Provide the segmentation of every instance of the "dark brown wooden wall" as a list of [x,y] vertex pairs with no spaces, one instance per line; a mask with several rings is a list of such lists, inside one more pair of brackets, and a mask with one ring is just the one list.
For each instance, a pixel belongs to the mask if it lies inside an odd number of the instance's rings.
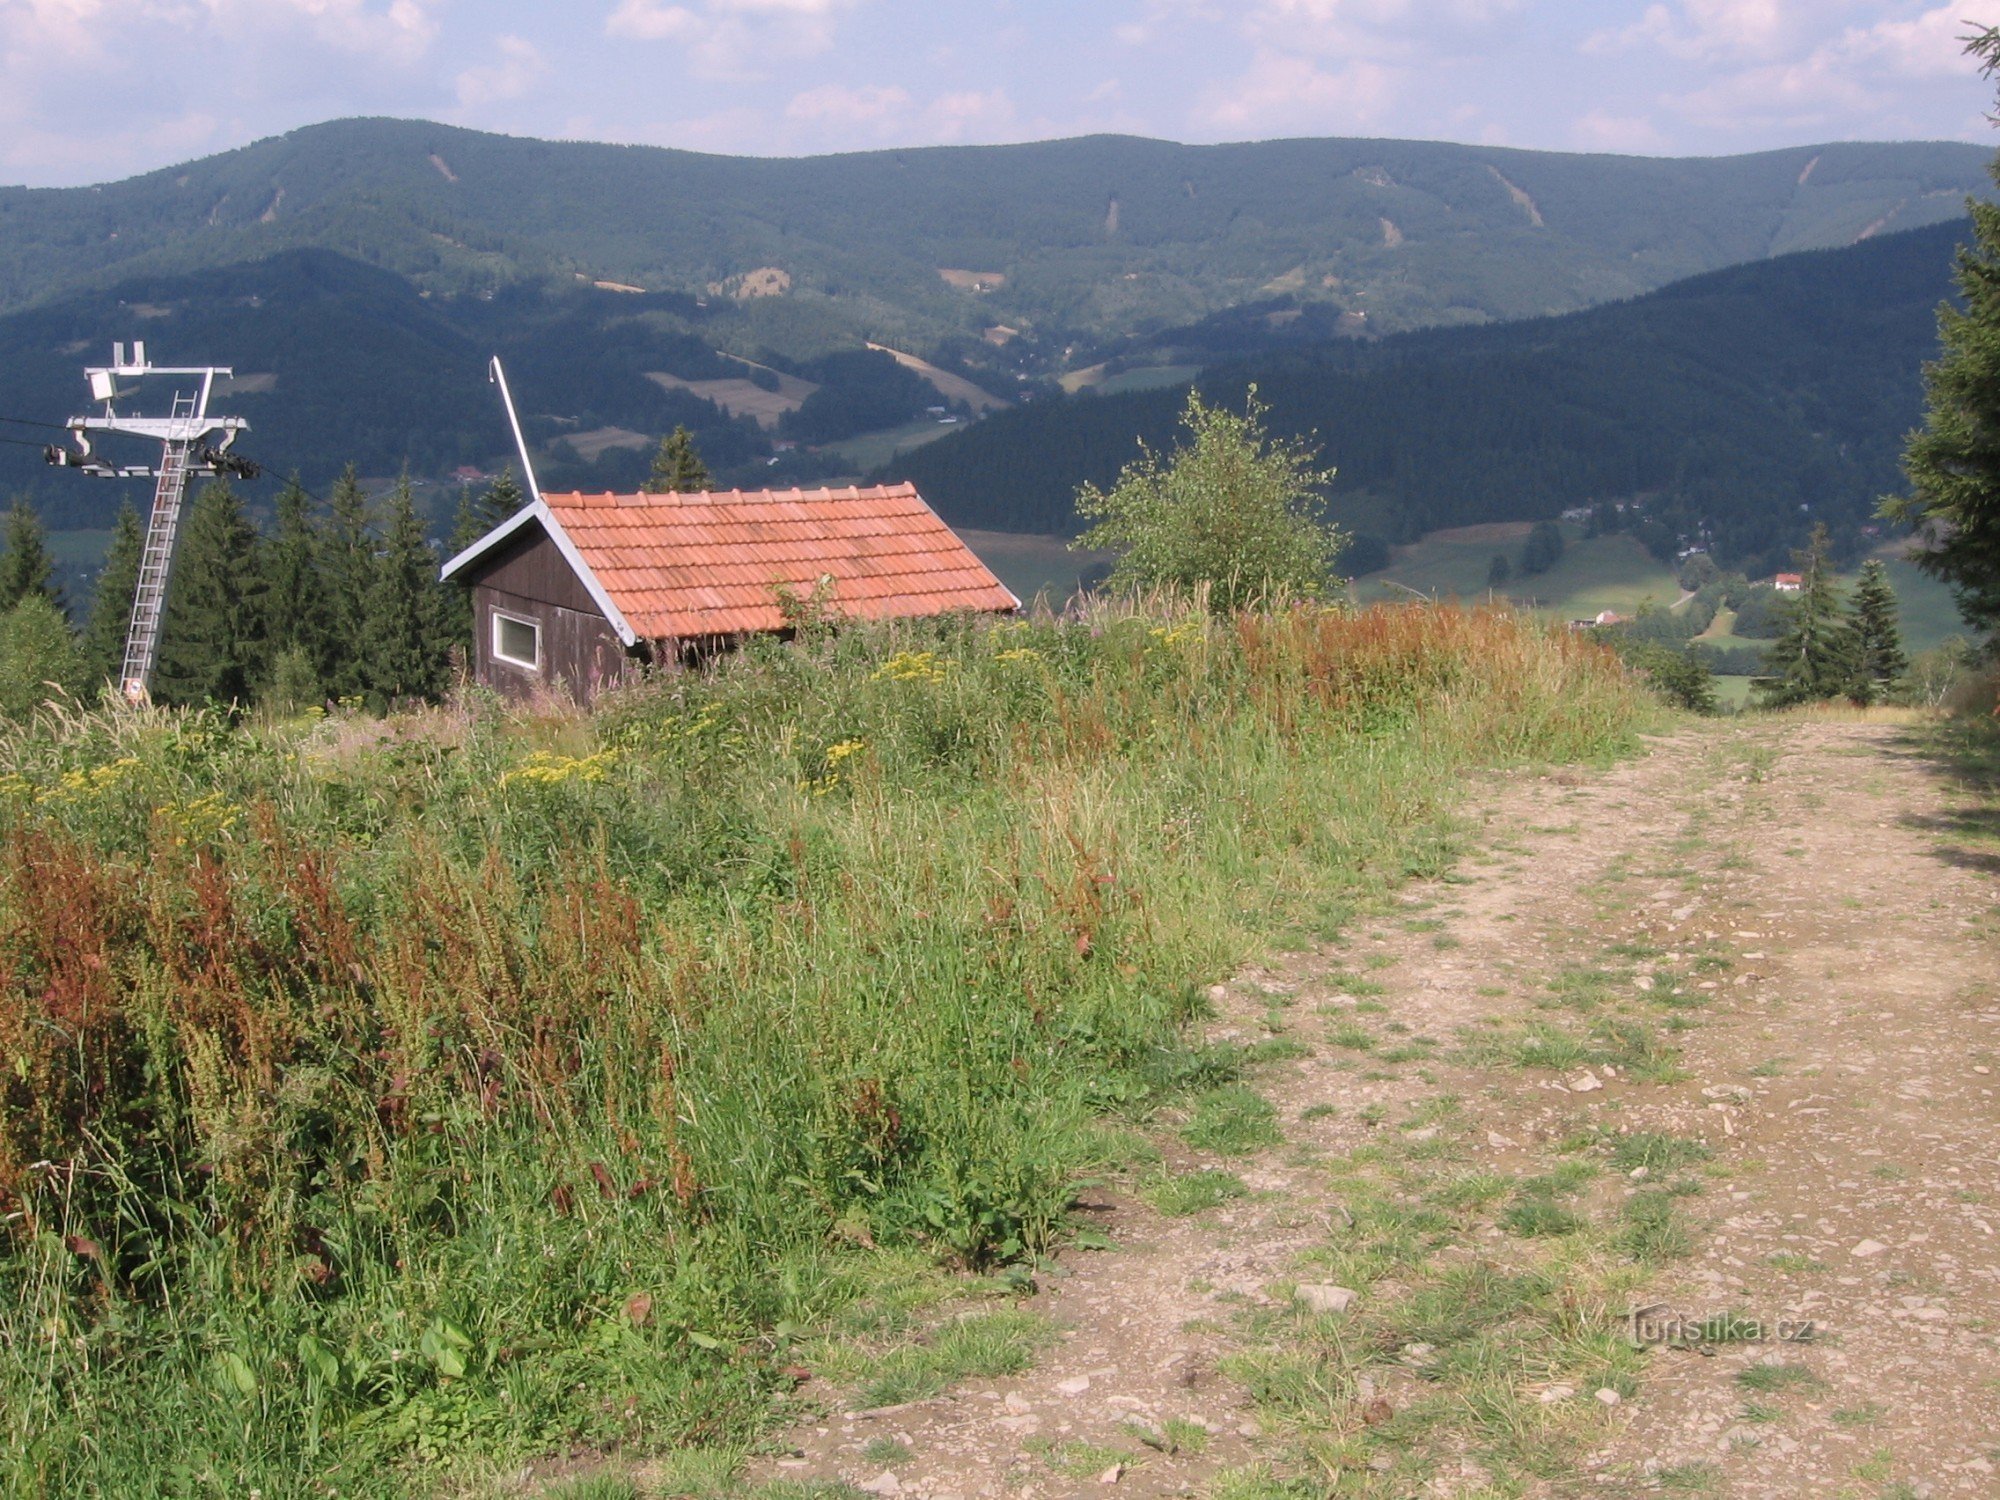
[[[584,703],[631,670],[634,660],[557,547],[538,526],[530,526],[506,547],[468,570],[473,602],[474,638],[472,643],[475,680],[506,697],[520,699],[560,686]],[[541,671],[532,671],[494,657],[492,616],[495,610],[536,622],[540,629]]]

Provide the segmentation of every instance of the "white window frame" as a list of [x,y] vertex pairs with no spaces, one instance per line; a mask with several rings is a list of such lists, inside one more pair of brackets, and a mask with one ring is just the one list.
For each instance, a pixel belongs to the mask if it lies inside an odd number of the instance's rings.
[[[491,630],[490,645],[493,658],[498,662],[537,673],[541,671],[540,650],[541,622],[494,608],[491,612]],[[525,626],[533,632],[535,644],[535,658],[529,661],[509,654],[502,648],[503,622]]]

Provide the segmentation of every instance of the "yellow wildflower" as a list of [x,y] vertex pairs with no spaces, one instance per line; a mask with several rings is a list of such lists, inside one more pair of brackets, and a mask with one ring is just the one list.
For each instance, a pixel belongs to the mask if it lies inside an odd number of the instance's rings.
[[235,825],[240,815],[240,810],[229,804],[219,792],[210,792],[183,802],[165,804],[155,809],[155,817],[170,832],[176,847],[213,842]]
[[535,751],[519,766],[503,775],[499,784],[502,789],[517,783],[545,786],[559,785],[574,781],[589,783],[602,782],[621,753],[616,748],[608,748],[586,757],[570,757],[547,751]]
[[903,651],[891,656],[873,675],[873,680],[940,682],[945,680],[953,663],[950,659],[941,657],[934,651]]
[[1177,649],[1191,643],[1206,643],[1206,622],[1199,618],[1191,617],[1171,627],[1155,626],[1149,632],[1150,637],[1166,649]]

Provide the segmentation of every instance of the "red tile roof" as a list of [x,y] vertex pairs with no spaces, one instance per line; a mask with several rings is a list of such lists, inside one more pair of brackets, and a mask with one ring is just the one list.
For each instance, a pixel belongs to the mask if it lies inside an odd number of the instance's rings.
[[831,577],[834,608],[849,618],[872,619],[937,615],[955,610],[1008,611],[1019,602],[920,498],[913,485],[887,487],[686,494],[553,494],[542,497],[549,513],[637,636],[651,640],[781,629],[775,590],[781,584],[808,595],[822,577]]

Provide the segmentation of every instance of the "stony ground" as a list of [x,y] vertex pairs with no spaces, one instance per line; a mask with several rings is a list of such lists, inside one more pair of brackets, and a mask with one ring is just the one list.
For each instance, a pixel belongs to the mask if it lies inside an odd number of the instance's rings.
[[1476,795],[1461,866],[1323,949],[1244,974],[1215,992],[1214,1039],[1250,1048],[1248,1087],[1224,1085],[1150,1130],[1160,1158],[1093,1195],[1088,1211],[1110,1248],[1069,1251],[1018,1306],[948,1304],[924,1338],[984,1347],[969,1363],[1021,1373],[963,1380],[941,1396],[871,1408],[865,1339],[800,1390],[805,1419],[751,1478],[937,1500],[1094,1494],[1626,1495],[1857,1496],[2000,1495],[2000,817],[1894,723],[1755,719],[1676,733],[1615,770],[1501,777]]

